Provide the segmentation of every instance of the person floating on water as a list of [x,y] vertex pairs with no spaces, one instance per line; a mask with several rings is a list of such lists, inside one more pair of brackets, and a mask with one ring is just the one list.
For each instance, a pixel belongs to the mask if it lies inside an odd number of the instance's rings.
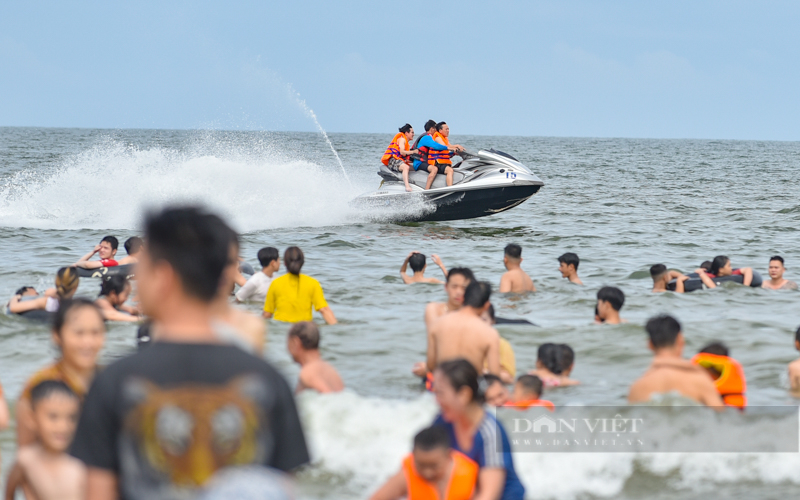
[[30,290],[19,289],[24,293],[15,295],[9,302],[7,306],[9,312],[16,314],[37,310],[42,310],[53,313],[58,311],[60,301],[72,298],[77,290],[80,281],[75,267],[66,267],[58,270],[55,281],[55,288],[47,289],[43,295],[31,297],[22,295]]
[[525,374],[520,376],[515,383],[512,395],[512,401],[505,405],[521,409],[533,407],[544,407],[553,412],[555,408],[553,403],[546,400],[540,399],[544,389],[543,381],[536,375]]
[[729,356],[729,349],[722,342],[712,342],[701,349],[692,359],[692,363],[702,367],[708,372],[725,404],[742,409],[747,406],[746,389],[746,380],[743,368],[739,362]]
[[596,313],[601,323],[610,324],[618,324],[627,322],[620,317],[620,311],[624,304],[625,296],[621,289],[615,287],[607,286],[600,289],[597,294]]
[[407,123],[403,126],[399,128],[399,133],[395,135],[380,161],[392,171],[402,173],[404,183],[407,192],[411,192],[412,190],[409,184],[409,173],[412,161],[411,155],[419,152],[415,149],[410,149],[409,145],[414,136],[414,131],[411,125]]
[[[411,251],[401,266],[400,273],[402,279],[405,284],[424,283],[442,284],[445,283],[436,278],[429,278],[424,276],[426,268],[426,256],[417,251]],[[435,264],[439,266],[446,279],[448,275],[447,270],[438,255],[432,254],[432,259]],[[407,268],[409,264],[413,272],[413,276],[407,276]]]
[[296,393],[309,389],[322,393],[341,392],[345,386],[337,370],[331,365],[322,359],[319,351],[320,339],[319,327],[312,322],[300,322],[293,325],[288,332],[287,341],[287,348],[290,355],[295,362],[301,366],[296,389]]
[[777,290],[797,290],[798,286],[796,282],[785,279],[783,276],[786,269],[784,259],[780,256],[773,256],[769,262],[768,272],[771,280],[766,280],[762,283],[762,287],[766,289]]
[[578,255],[571,252],[567,252],[558,257],[559,267],[562,277],[569,280],[569,282],[578,285],[584,285],[578,276],[577,271],[580,261]]
[[743,275],[743,280],[742,284],[745,286],[750,286],[753,279],[753,270],[749,267],[735,269],[732,269],[730,258],[723,255],[714,257],[709,274],[713,277],[722,277],[736,275]]
[[[437,134],[437,125],[435,121],[429,120],[425,125],[426,134],[422,135],[414,144],[413,149],[418,151],[420,159],[414,161],[413,165],[415,170],[423,170],[429,173],[425,189],[430,190],[437,174],[445,174],[448,167],[446,165],[440,170],[438,160],[445,159],[452,164],[450,161],[451,152],[462,151],[463,147],[459,145],[452,146],[445,144],[446,140],[438,141],[433,137]],[[449,168],[451,172],[448,185],[452,185],[452,167]]]
[[[94,269],[102,267],[113,267],[120,264],[115,259],[119,243],[117,238],[113,236],[105,236],[98,245],[95,246],[93,250],[82,257],[72,266],[85,269]],[[100,260],[96,261],[89,261],[96,253]]]
[[236,292],[235,297],[237,302],[257,301],[263,304],[266,299],[267,293],[274,276],[280,270],[280,258],[278,250],[272,247],[265,247],[258,250],[257,257],[261,266],[261,270],[253,274],[241,288]]
[[103,317],[106,321],[120,321],[135,322],[139,321],[139,311],[135,308],[125,304],[131,292],[131,284],[125,276],[119,275],[105,277],[102,282],[100,293],[95,303],[101,310]]
[[507,271],[501,276],[499,293],[519,293],[536,292],[536,288],[530,276],[521,269],[521,264],[523,260],[521,256],[522,250],[521,246],[514,244],[510,244],[505,247],[503,261]]
[[689,279],[689,277],[684,275],[678,271],[674,270],[668,270],[664,264],[656,264],[650,267],[650,274],[653,281],[653,285],[652,292],[659,293],[669,291],[668,286],[672,280],[675,280],[675,293],[685,293],[685,281]]
[[398,500],[402,499],[415,500],[471,500],[474,496],[474,492],[478,478],[479,468],[477,463],[462,453],[451,448],[450,436],[443,426],[432,426],[422,430],[414,437],[412,453],[404,458],[401,469],[394,475],[377,491],[371,496],[369,500]]

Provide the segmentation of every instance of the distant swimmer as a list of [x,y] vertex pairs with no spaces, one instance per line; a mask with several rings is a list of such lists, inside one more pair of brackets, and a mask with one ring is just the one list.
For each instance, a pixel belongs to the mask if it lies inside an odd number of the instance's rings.
[[401,469],[394,475],[376,492],[371,496],[369,500],[398,500],[402,499],[415,500],[471,500],[474,496],[479,470],[478,464],[460,452],[452,450],[448,431],[442,426],[433,426],[422,430],[414,437],[412,453],[404,458]]
[[298,393],[306,389],[310,389],[322,393],[341,392],[345,386],[337,370],[330,364],[322,360],[319,350],[320,340],[320,333],[317,325],[311,322],[300,322],[293,325],[288,332],[287,345],[289,353],[294,361],[301,366],[296,391]]
[[655,395],[675,393],[704,405],[714,407],[723,407],[724,403],[716,388],[714,383],[705,370],[682,357],[685,342],[680,323],[671,316],[663,315],[650,318],[645,327],[649,337],[649,346],[654,355],[651,365],[642,377],[632,384],[627,400],[632,403],[647,402]]
[[[98,245],[95,246],[93,250],[82,257],[74,266],[85,269],[94,269],[102,267],[112,267],[120,264],[115,259],[119,243],[117,238],[113,236],[105,236]],[[94,261],[89,261],[96,253],[100,260]]]
[[58,311],[60,301],[66,299],[72,298],[77,290],[80,281],[75,267],[66,267],[58,270],[55,281],[55,288],[47,289],[43,295],[34,297],[23,297],[23,295],[14,295],[7,305],[9,312],[16,314],[20,314],[28,311],[39,310],[43,310],[54,313]]
[[562,278],[567,278],[571,284],[584,285],[578,276],[577,271],[580,261],[578,255],[571,252],[566,252],[557,259],[559,263],[559,271],[561,272]]
[[668,270],[664,264],[657,264],[650,267],[650,274],[653,281],[653,287],[652,291],[657,293],[669,291],[668,286],[672,280],[676,280],[674,293],[685,293],[685,286],[684,282],[690,278],[684,275],[678,271],[674,270]]
[[[797,396],[800,396],[800,357],[788,365],[788,372],[790,387],[791,391]],[[794,346],[797,351],[800,351],[800,327],[795,331]]]
[[762,285],[763,288],[774,290],[797,290],[798,286],[796,282],[782,278],[785,271],[784,260],[781,256],[774,256],[770,259],[768,271],[771,280],[765,280]]
[[437,173],[442,174],[446,176],[446,186],[452,186],[454,173],[452,161],[453,151],[461,151],[465,148],[459,145],[450,146],[449,137],[450,129],[446,122],[443,121],[436,124],[436,130],[432,136],[433,140],[439,144],[447,147],[447,151],[431,149],[428,154],[428,164],[437,168]]
[[257,257],[261,266],[261,270],[252,275],[242,287],[236,292],[235,297],[237,302],[255,301],[263,304],[266,299],[267,293],[274,276],[280,270],[280,260],[279,251],[273,247],[265,247],[258,250]]
[[620,317],[620,311],[623,306],[625,299],[625,295],[619,288],[607,286],[600,289],[597,294],[596,314],[602,323],[609,324],[618,324],[627,322]]
[[486,388],[484,395],[486,402],[489,406],[500,407],[505,405],[510,399],[510,395],[507,386],[498,376],[488,374],[483,376]]
[[[426,256],[417,251],[412,251],[406,258],[400,270],[400,274],[405,284],[424,283],[443,284],[444,282],[436,278],[425,277],[424,275],[426,268]],[[447,270],[438,255],[432,253],[432,259],[435,264],[439,266],[443,273],[446,279],[448,275]],[[407,276],[407,270],[409,264],[413,272],[413,276]]]
[[126,240],[123,245],[127,254],[124,258],[118,261],[118,265],[126,265],[138,263],[138,257],[144,243],[142,238],[135,236]]
[[522,248],[516,244],[508,244],[504,250],[504,264],[507,270],[501,278],[499,292],[502,293],[518,293],[535,292],[536,288],[530,276],[521,269],[522,256],[521,258]]
[[484,365],[488,365],[488,372],[500,376],[499,335],[496,330],[480,318],[488,307],[492,287],[486,282],[471,281],[464,294],[464,305],[460,310],[442,317],[433,323],[428,333],[427,362],[427,369],[432,372],[443,361],[463,358],[472,363],[476,370],[483,372]]
[[418,151],[410,149],[410,142],[414,136],[414,130],[410,124],[406,124],[399,128],[399,133],[395,135],[383,156],[381,160],[383,164],[393,171],[402,173],[407,193],[412,191],[409,183],[409,174],[412,160],[410,156]]
[[740,268],[733,271],[730,258],[726,256],[720,255],[713,259],[709,274],[713,277],[722,277],[736,275],[743,275],[743,280],[742,284],[749,287],[753,279],[753,271],[751,267]]
[[541,399],[544,389],[542,380],[536,375],[525,374],[519,377],[515,383],[512,395],[512,401],[506,405],[522,409],[533,407],[544,407],[553,412],[555,408],[553,403],[547,400]]
[[574,363],[574,352],[570,347],[565,344],[558,345],[553,343],[545,343],[539,346],[537,354],[536,368],[530,371],[529,374],[538,376],[542,381],[545,387],[551,388],[578,385],[580,382],[569,377]]
[[742,365],[736,360],[729,356],[729,349],[722,342],[712,342],[701,349],[690,361],[695,364],[705,369],[711,377],[725,405],[742,409],[747,406],[746,389],[746,378]]
[[102,281],[100,294],[95,301],[103,316],[104,320],[109,321],[120,321],[135,322],[139,321],[139,310],[125,304],[131,292],[131,284],[125,276],[117,275],[107,277]]

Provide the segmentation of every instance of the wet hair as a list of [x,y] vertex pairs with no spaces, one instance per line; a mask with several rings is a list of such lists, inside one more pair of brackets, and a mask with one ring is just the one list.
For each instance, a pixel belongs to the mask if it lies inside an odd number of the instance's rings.
[[616,312],[620,311],[625,301],[625,295],[619,288],[608,286],[600,288],[597,294],[597,301],[604,301],[609,303]]
[[711,343],[710,343],[701,349],[698,353],[703,353],[712,354],[720,356],[729,356],[729,350],[727,346],[721,342],[716,341]]
[[412,128],[413,127],[409,124],[407,123],[398,129],[400,133],[405,133],[409,132]]
[[320,333],[316,324],[309,321],[295,323],[288,332],[289,337],[295,337],[299,339],[304,349],[309,350],[318,349],[320,342]]
[[145,221],[145,237],[148,243],[148,250],[153,261],[165,261],[172,267],[180,279],[184,292],[207,303],[211,302],[218,294],[223,272],[230,260],[231,247],[234,243],[238,245],[238,238],[235,232],[218,216],[198,207],[188,206],[176,206],[148,214]]
[[443,121],[436,124],[436,128],[437,132],[441,131],[446,124],[447,123]]
[[39,402],[55,395],[63,395],[78,401],[79,399],[76,393],[64,382],[60,380],[45,380],[34,386],[30,392],[30,399],[31,407],[35,409],[35,408]]
[[650,273],[651,277],[655,280],[667,272],[667,267],[663,264],[656,264],[650,267]]
[[465,291],[463,305],[468,307],[481,308],[489,301],[491,294],[491,285],[487,282],[482,282],[475,280],[470,282]]
[[410,256],[409,260],[409,264],[411,268],[414,272],[418,272],[422,271],[426,264],[426,255],[419,253],[415,253]]
[[516,244],[508,244],[504,250],[504,255],[512,259],[517,260],[521,258],[522,249],[520,245]]
[[769,261],[771,262],[774,261],[778,261],[783,265],[785,265],[784,259],[780,256],[776,256],[778,255],[771,257]]
[[103,316],[98,306],[93,302],[84,298],[76,298],[72,299],[65,299],[60,301],[58,310],[54,315],[52,327],[54,333],[61,335],[60,334],[66,323],[68,315],[72,312],[85,307],[89,308],[95,311],[102,321]]
[[304,263],[304,255],[301,249],[296,246],[291,246],[286,249],[284,253],[284,264],[287,270],[290,274],[299,275]]
[[483,380],[486,388],[490,387],[496,383],[500,383],[501,385],[505,386],[505,384],[500,377],[497,376],[492,374],[486,374],[484,375],[483,376]]
[[651,343],[655,349],[670,347],[674,345],[678,335],[681,331],[681,325],[676,319],[668,315],[659,315],[649,319],[645,326],[647,332]]
[[455,275],[460,275],[470,282],[475,281],[475,276],[469,268],[458,267],[450,269],[447,276],[446,281],[449,282],[451,277]]
[[119,242],[117,238],[113,236],[106,236],[101,240],[101,244],[103,242],[108,242],[113,250],[117,250],[119,245]]
[[79,276],[75,267],[65,267],[59,269],[56,274],[55,285],[59,299],[64,299],[78,288],[79,284]]
[[129,238],[125,241],[124,246],[127,254],[131,255],[139,252],[143,245],[143,239],[139,237],[136,236]]
[[265,247],[258,250],[257,257],[262,268],[270,265],[272,261],[275,261],[279,259],[279,252],[276,248],[272,247]]
[[574,365],[575,359],[575,352],[569,345],[565,344],[558,345],[560,353],[560,357],[562,372],[566,372]]
[[534,393],[538,396],[541,396],[543,389],[543,383],[541,379],[536,375],[524,374],[517,378],[516,384],[519,384],[525,391],[530,393]]
[[709,272],[714,275],[718,275],[720,269],[726,266],[730,259],[726,256],[721,255],[715,257],[712,262],[711,267]]
[[459,391],[463,387],[469,388],[472,394],[471,401],[482,405],[484,401],[484,396],[479,387],[479,377],[478,372],[470,362],[462,358],[452,360],[443,362],[435,369],[440,371],[445,375],[451,386],[455,391]]
[[576,271],[577,271],[580,262],[579,258],[577,254],[571,252],[567,252],[557,258],[559,263],[563,263],[567,265],[573,265]]
[[562,373],[563,371],[562,351],[559,346],[553,343],[545,343],[540,345],[537,352],[537,360],[540,361],[545,368],[554,374],[558,375]]
[[701,263],[699,267],[703,269],[707,272],[710,272],[712,264],[712,262],[707,260]]
[[436,123],[435,121],[431,119],[426,122],[424,126],[424,130],[427,132],[431,129],[436,127]]
[[14,295],[21,295],[25,294],[28,290],[30,290],[34,289],[34,287],[28,286],[24,286],[18,289],[17,289]]
[[449,434],[443,425],[435,425],[424,429],[415,435],[413,442],[413,446],[414,450],[427,451],[431,451],[438,448],[449,450],[452,446]]
[[128,281],[127,277],[120,275],[115,275],[113,276],[108,276],[102,280],[101,285],[100,296],[108,296],[112,292],[118,295],[122,293],[128,285]]

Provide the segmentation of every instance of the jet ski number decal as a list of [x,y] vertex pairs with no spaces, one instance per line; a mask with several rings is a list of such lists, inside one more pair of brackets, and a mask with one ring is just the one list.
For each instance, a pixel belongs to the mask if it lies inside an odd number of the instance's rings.
[[512,172],[506,172],[506,178],[509,179],[515,179],[516,177],[516,173]]

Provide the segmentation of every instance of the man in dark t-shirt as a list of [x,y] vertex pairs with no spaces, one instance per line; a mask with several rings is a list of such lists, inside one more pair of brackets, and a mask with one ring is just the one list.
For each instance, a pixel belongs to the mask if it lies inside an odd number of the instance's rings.
[[291,391],[283,377],[268,363],[220,340],[213,330],[210,304],[216,294],[235,234],[220,218],[195,208],[171,208],[146,218],[146,245],[139,260],[137,272],[139,297],[144,312],[154,320],[155,337],[150,347],[114,363],[99,374],[88,393],[70,453],[85,462],[89,469],[88,484],[89,498],[186,498],[201,490],[218,471],[237,466],[258,465],[289,471],[310,461]]

